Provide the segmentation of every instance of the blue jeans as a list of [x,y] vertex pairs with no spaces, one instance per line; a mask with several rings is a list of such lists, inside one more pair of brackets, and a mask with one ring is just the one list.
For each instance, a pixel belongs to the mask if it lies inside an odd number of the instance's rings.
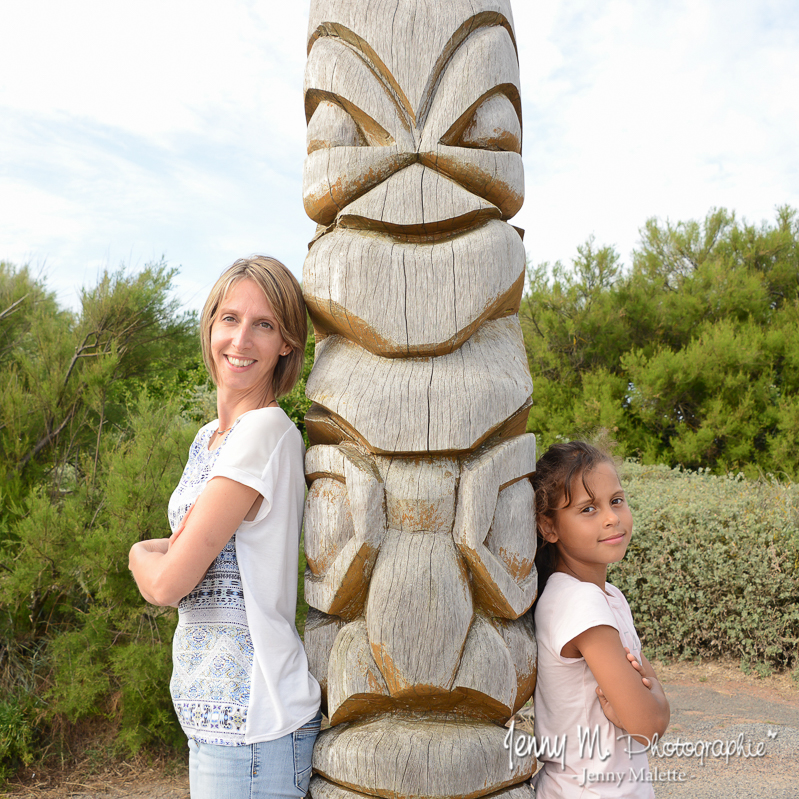
[[321,717],[320,712],[317,717],[294,732],[275,740],[241,746],[222,746],[197,742],[191,739],[188,743],[190,751],[189,766],[191,799],[267,799],[287,797],[294,799],[305,796],[312,771],[312,749],[320,729]]

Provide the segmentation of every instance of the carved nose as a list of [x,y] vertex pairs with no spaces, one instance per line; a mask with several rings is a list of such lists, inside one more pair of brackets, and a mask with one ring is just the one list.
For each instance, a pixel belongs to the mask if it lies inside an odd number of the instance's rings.
[[342,227],[379,230],[395,235],[435,235],[464,229],[481,224],[491,219],[501,219],[501,213],[498,207],[465,189],[455,182],[435,170],[418,163],[414,163],[397,172],[351,203],[337,215],[337,221]]

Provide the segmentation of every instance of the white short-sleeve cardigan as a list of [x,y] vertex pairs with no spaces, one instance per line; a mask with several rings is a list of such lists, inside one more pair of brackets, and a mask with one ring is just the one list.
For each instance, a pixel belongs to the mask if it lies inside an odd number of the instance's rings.
[[207,447],[219,421],[203,426],[196,436],[181,480],[169,502],[169,519],[173,532],[209,480],[220,475],[255,489],[264,498],[254,520],[243,521],[196,588],[179,603],[179,623],[173,641],[173,675],[170,688],[176,712],[187,736],[202,742],[233,746],[272,740],[292,732],[315,717],[320,705],[320,687],[308,670],[307,659],[295,625],[299,541],[304,497],[304,446],[298,429],[279,406],[250,411],[239,417],[221,445],[211,452]]

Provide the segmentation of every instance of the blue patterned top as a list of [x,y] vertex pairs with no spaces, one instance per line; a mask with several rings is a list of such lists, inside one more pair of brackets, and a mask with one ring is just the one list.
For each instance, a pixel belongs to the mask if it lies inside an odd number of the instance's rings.
[[[253,655],[253,644],[248,625],[242,583],[237,560],[235,534],[213,562],[202,580],[179,604],[179,620],[173,642],[173,672],[170,688],[176,713],[186,735],[198,742],[232,746],[245,745],[245,728],[249,703]],[[207,449],[215,425],[207,425],[200,430],[191,447],[187,465],[169,504],[169,523],[174,532],[207,483],[211,470],[227,440],[213,451]]]

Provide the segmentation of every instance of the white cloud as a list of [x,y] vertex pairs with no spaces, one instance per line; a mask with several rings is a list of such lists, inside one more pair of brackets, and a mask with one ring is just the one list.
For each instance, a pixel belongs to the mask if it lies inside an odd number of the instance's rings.
[[[525,59],[536,62],[536,52],[523,48],[521,56],[524,73],[535,78],[523,85],[527,202],[517,221],[531,232],[525,241],[534,260],[570,260],[579,242],[593,232],[601,242],[616,244],[625,260],[637,240],[637,230],[652,214],[673,220],[704,216],[711,207],[723,205],[754,221],[773,217],[774,205],[799,201],[792,140],[799,123],[799,108],[789,100],[799,75],[795,55],[799,37],[797,14],[790,3],[638,2],[617,1],[604,3],[564,2],[551,4],[544,53],[546,67],[524,68]],[[533,25],[538,4],[524,7],[525,25]],[[517,36],[523,37],[517,14]]]
[[[14,78],[0,83],[0,258],[48,265],[49,283],[68,298],[70,286],[93,280],[99,267],[129,261],[134,268],[165,254],[171,264],[182,266],[179,295],[197,306],[220,269],[240,255],[263,250],[283,258],[298,274],[314,227],[302,210],[301,181],[306,135],[301,91],[309,1],[243,0],[103,2],[99,0],[34,0],[3,6],[0,73]],[[527,230],[526,245],[534,261],[572,258],[589,233],[617,247],[625,260],[637,240],[639,227],[652,215],[675,220],[703,217],[712,206],[723,205],[754,221],[772,217],[775,204],[799,204],[799,176],[795,140],[799,119],[794,87],[799,84],[799,10],[793,0],[515,0],[514,13],[522,74],[527,202],[514,222]]]

